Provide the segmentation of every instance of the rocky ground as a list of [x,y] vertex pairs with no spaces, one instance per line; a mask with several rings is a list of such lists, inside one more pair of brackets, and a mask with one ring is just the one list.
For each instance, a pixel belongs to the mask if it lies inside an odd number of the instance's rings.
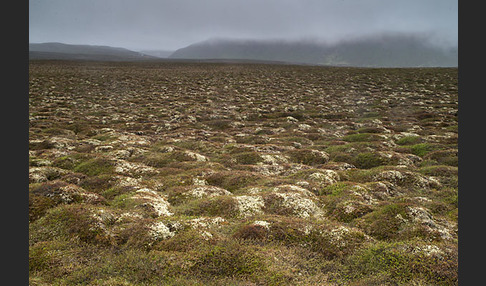
[[333,68],[308,66],[207,63],[126,63],[31,61],[29,67],[29,276],[31,285],[393,285],[457,285],[458,117],[457,68],[389,69]]

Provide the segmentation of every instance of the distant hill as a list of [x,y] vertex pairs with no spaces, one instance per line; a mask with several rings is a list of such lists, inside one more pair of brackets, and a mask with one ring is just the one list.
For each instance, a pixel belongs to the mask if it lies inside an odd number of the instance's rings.
[[29,59],[58,59],[95,60],[122,61],[141,60],[154,59],[155,57],[123,48],[105,46],[83,45],[75,45],[50,42],[52,43],[29,43]]
[[235,59],[280,61],[296,63],[342,66],[371,67],[454,67],[458,66],[458,57],[457,48],[451,49],[440,48],[429,43],[426,38],[413,35],[382,35],[345,41],[334,44],[329,44],[313,41],[279,41],[243,40],[215,39],[197,43],[175,51],[169,58],[176,59]]
[[159,50],[142,50],[140,52],[146,55],[153,56],[159,58],[167,58],[175,51]]

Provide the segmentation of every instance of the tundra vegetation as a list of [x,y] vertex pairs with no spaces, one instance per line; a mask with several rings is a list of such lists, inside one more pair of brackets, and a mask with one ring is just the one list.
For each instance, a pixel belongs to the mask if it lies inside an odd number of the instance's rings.
[[457,68],[416,68],[404,69],[354,68],[230,63],[30,61],[29,71],[29,285],[458,285],[458,279],[458,128],[458,101]]

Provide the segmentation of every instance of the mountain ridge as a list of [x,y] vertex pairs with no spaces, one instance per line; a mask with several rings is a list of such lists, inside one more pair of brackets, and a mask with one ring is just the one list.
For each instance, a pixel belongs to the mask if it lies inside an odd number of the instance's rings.
[[192,61],[208,61],[259,62],[352,67],[458,67],[458,47],[443,48],[433,44],[432,40],[423,35],[389,34],[383,34],[345,40],[333,43],[311,40],[292,41],[288,40],[261,40],[253,39],[247,40],[223,38],[215,38],[195,43],[172,52],[164,51],[164,55],[155,53],[163,50],[155,50],[151,52],[132,51],[125,48],[97,45],[77,45],[54,42],[40,43],[29,43],[29,59],[91,60],[98,61],[143,61],[147,60]]
[[442,48],[435,46],[425,36],[409,35],[377,35],[330,43],[315,41],[258,40],[240,40],[220,38],[199,42],[177,50],[168,57],[172,59],[236,59],[282,61],[294,63],[339,66],[372,67],[458,67],[457,48]]
[[29,43],[29,59],[68,59],[91,60],[117,60],[121,61],[126,60],[139,60],[156,59],[156,57],[133,51],[124,48],[99,45],[78,45],[55,42],[48,42],[44,43]]

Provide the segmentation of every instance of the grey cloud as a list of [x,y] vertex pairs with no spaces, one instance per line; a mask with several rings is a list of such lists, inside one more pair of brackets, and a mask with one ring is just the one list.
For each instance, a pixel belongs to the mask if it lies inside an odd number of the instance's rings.
[[238,0],[234,1],[222,0],[139,0],[135,1],[121,0],[89,0],[77,1],[55,0],[29,0],[29,42],[42,42],[53,41],[82,44],[94,44],[118,46],[134,49],[175,49],[210,38],[219,37],[254,39],[293,39],[312,38],[330,41],[335,41],[357,36],[386,32],[432,33],[445,43],[457,45],[457,1],[447,0],[329,0],[325,1],[311,0]]

